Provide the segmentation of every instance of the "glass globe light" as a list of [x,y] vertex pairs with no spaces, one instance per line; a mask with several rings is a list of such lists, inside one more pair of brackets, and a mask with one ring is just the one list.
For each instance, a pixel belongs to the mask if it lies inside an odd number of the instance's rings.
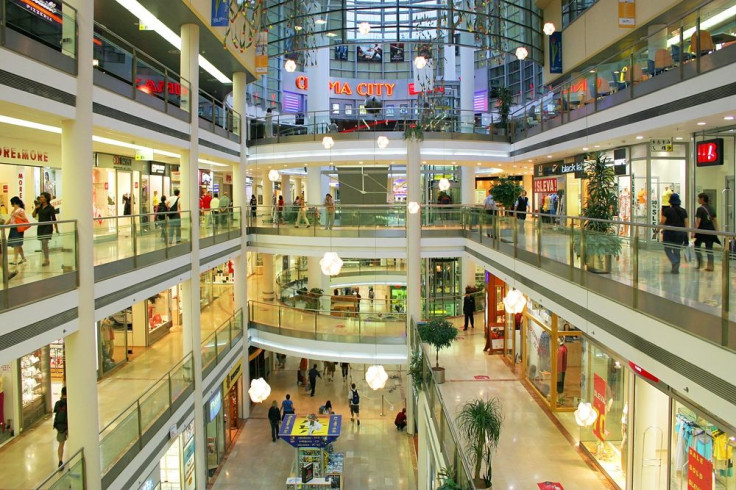
[[446,178],[441,178],[438,185],[440,191],[446,191],[450,189],[451,185],[448,179]]
[[296,64],[295,60],[287,59],[284,65],[284,69],[288,72],[294,72],[296,69]]
[[418,202],[413,201],[408,203],[407,208],[407,209],[410,214],[416,214],[420,211],[420,206]]
[[333,148],[335,143],[332,137],[328,136],[325,136],[322,141],[322,145],[325,149],[329,149],[328,150]]
[[320,261],[320,265],[322,273],[326,275],[331,276],[338,275],[343,265],[343,261],[340,259],[339,255],[335,252],[326,252],[323,257]]
[[271,392],[271,388],[267,382],[262,378],[251,380],[251,384],[248,393],[251,399],[255,403],[261,403],[269,397]]
[[377,146],[381,149],[386,149],[389,145],[389,139],[385,136],[379,136],[376,141]]
[[371,25],[367,22],[362,22],[358,24],[358,32],[363,35],[366,35],[370,33],[371,29]]
[[577,409],[574,413],[575,420],[578,425],[582,427],[587,427],[593,424],[597,418],[598,414],[589,402],[580,402]]
[[275,182],[279,180],[280,180],[280,175],[277,169],[271,169],[268,174],[268,177],[271,182]]
[[526,59],[527,55],[528,57],[528,52],[526,48],[522,46],[521,46],[516,49],[515,54],[517,58],[517,59],[522,60]]
[[556,29],[554,24],[550,22],[546,22],[543,27],[543,31],[546,35],[550,36],[554,33]]
[[504,305],[507,313],[514,314],[521,313],[525,307],[526,301],[523,294],[519,291],[515,289],[509,291],[506,295],[503,300]]
[[383,388],[388,380],[388,376],[383,366],[381,365],[373,365],[368,368],[365,375],[368,385],[374,390],[378,390]]
[[427,64],[427,58],[423,56],[417,56],[414,60],[414,65],[416,69],[424,69]]

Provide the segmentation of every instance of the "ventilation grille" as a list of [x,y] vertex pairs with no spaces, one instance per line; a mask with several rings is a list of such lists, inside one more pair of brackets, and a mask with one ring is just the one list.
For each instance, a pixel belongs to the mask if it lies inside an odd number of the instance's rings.
[[235,156],[240,157],[240,151],[234,150],[218,144],[208,141],[204,139],[200,138],[199,141],[199,145],[207,147],[213,149]]
[[39,335],[43,334],[59,326],[78,318],[78,311],[76,307],[40,321],[15,330],[7,334],[0,336],[0,351],[10,348],[16,345],[34,338]]
[[76,102],[76,98],[74,95],[27,78],[2,70],[0,70],[0,84],[35,95],[68,105],[75,106]]
[[174,130],[166,126],[152,122],[146,119],[140,118],[98,103],[93,103],[93,112],[105,116],[140,127],[151,130],[156,133],[163,134],[183,140],[189,140],[189,135],[183,132]]
[[98,309],[144,290],[157,284],[177,276],[191,271],[191,265],[187,263],[187,265],[160,275],[140,282],[126,288],[96,299],[95,302],[95,308]]

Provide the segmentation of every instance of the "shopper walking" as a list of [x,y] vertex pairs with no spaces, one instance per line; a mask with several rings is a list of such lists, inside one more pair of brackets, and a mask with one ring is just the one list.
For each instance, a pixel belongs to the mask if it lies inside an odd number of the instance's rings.
[[257,199],[255,195],[252,195],[251,199],[250,200],[250,210],[251,226],[255,226],[256,224],[257,212]]
[[297,385],[301,384],[304,385],[306,384],[306,377],[308,365],[308,361],[306,358],[302,358],[300,362],[298,371],[297,380]]
[[311,226],[309,221],[307,217],[307,210],[304,197],[303,195],[297,197],[297,202],[295,203],[298,209],[297,220],[296,218],[295,226],[297,229],[302,221],[305,223],[307,228]]
[[274,443],[279,438],[278,434],[280,421],[281,421],[281,416],[277,401],[274,400],[268,412],[268,418],[270,423],[272,440]]
[[474,329],[474,314],[476,310],[475,298],[472,296],[469,285],[466,289],[466,293],[463,300],[464,326],[464,331],[468,331],[468,322],[470,322],[472,328]]
[[492,191],[489,189],[488,194],[483,203],[484,211],[488,216],[487,221],[487,225],[490,229],[486,236],[495,238],[495,219],[497,212],[497,206],[494,199],[492,195]]
[[397,415],[395,419],[395,425],[400,432],[402,430],[407,426],[406,408],[403,408]]
[[[19,197],[15,196],[10,199],[12,210],[5,224],[11,224],[20,225],[10,228],[8,236],[8,246],[12,247],[14,256],[11,265],[20,265],[27,262],[24,252],[23,247],[24,232],[28,229],[29,220],[25,212],[25,205]],[[20,259],[17,258],[20,254]]]
[[276,223],[279,224],[283,224],[284,222],[284,216],[283,214],[285,203],[282,195],[278,196],[278,200],[276,208]]
[[309,376],[310,388],[311,391],[310,396],[314,397],[316,385],[316,379],[322,377],[320,374],[316,364],[314,364],[312,368],[309,372]]
[[331,194],[327,193],[325,197],[324,204],[326,213],[325,230],[330,230],[333,228],[336,210],[334,201]]
[[516,203],[514,209],[516,212],[516,218],[522,221],[518,225],[518,231],[522,233],[524,232],[524,228],[526,216],[529,206],[527,193],[524,189],[521,194]]
[[[702,230],[707,230],[716,231],[718,228],[715,209],[709,203],[709,196],[703,192],[697,195],[699,206],[695,215],[695,228]],[[705,245],[707,260],[707,264],[704,271],[714,271],[714,266],[713,243],[721,243],[716,235],[710,234],[694,233],[693,236],[697,262],[697,269],[700,269],[702,265],[701,244]]]
[[[681,250],[683,246],[687,244],[687,233],[684,231],[665,229],[663,233],[664,250],[672,265],[671,270],[671,274],[679,274],[679,270],[681,258]],[[681,201],[678,193],[673,193],[670,197],[669,202],[670,206],[662,209],[661,224],[671,227],[688,228],[688,216],[686,211],[681,206]]]
[[166,229],[166,222],[168,210],[167,199],[165,195],[162,195],[158,206],[156,210],[156,214],[155,219],[157,228],[160,228],[160,235],[162,240],[164,244],[168,244],[168,239]]
[[55,415],[54,416],[53,428],[57,431],[57,437],[58,447],[57,451],[58,459],[58,468],[63,465],[64,446],[68,436],[67,400],[67,396],[66,387],[62,387],[61,392],[61,398],[55,403],[53,411]]
[[360,425],[359,412],[360,396],[356,387],[355,383],[352,383],[348,398],[350,408],[351,422],[353,422],[354,418],[357,419],[357,424]]
[[210,202],[211,223],[214,229],[219,225],[220,205],[220,199],[218,193],[214,193],[214,194]]
[[328,381],[332,382],[334,379],[334,377],[336,369],[336,363],[331,361],[325,361],[326,373],[326,381]]
[[[48,192],[42,192],[40,195],[34,210],[32,216],[37,219],[39,223],[48,223],[56,221],[56,211],[50,203],[51,197]],[[46,266],[50,265],[49,250],[49,243],[55,227],[58,235],[58,225],[46,224],[37,226],[37,236],[41,243],[44,259],[41,265]]]
[[281,406],[282,414],[282,418],[289,414],[294,414],[295,412],[293,402],[291,399],[290,394],[286,393],[285,398],[282,402]]
[[229,226],[230,222],[232,202],[227,194],[223,192],[219,205],[220,220],[220,224],[225,227]]
[[180,203],[180,189],[174,190],[174,195],[169,206],[169,212],[168,216],[169,222],[169,242],[173,245],[181,242],[181,226]]
[[346,381],[348,376],[350,364],[348,363],[343,362],[341,363],[340,363],[343,381]]

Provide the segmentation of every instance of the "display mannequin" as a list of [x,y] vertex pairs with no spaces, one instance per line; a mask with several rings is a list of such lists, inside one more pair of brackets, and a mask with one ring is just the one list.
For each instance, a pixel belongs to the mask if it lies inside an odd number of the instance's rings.
[[[630,211],[631,207],[631,196],[628,188],[626,187],[621,190],[619,195],[618,210],[619,216],[622,221],[629,222],[631,219]],[[629,232],[629,224],[625,224],[621,226],[619,234],[623,236],[628,236]]]
[[565,338],[560,336],[559,341],[559,345],[557,355],[557,392],[560,396],[564,391],[564,387],[565,375],[567,367],[567,360],[568,350],[565,344]]

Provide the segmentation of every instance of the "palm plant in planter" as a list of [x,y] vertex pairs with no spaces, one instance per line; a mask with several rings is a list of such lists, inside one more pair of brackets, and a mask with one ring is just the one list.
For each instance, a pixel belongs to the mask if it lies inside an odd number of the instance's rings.
[[436,366],[431,369],[435,374],[435,379],[436,383],[440,384],[444,382],[445,369],[439,366],[439,350],[450,346],[457,336],[458,331],[450,321],[445,318],[435,318],[427,322],[418,325],[419,336],[422,341],[428,343],[434,347],[436,351]]
[[614,170],[609,161],[602,153],[595,153],[586,163],[587,191],[587,198],[582,211],[582,216],[604,221],[587,220],[583,222],[581,234],[574,237],[574,245],[575,251],[578,255],[582,254],[582,243],[585,247],[585,263],[588,271],[599,273],[611,273],[611,258],[621,253],[621,241],[615,233],[614,226],[611,222],[615,214],[618,201],[617,189]]
[[444,467],[439,471],[438,476],[442,483],[438,488],[438,490],[463,490],[461,485],[457,481],[457,473],[454,467]]
[[[492,456],[498,446],[503,420],[502,407],[497,397],[486,400],[478,399],[466,402],[461,409],[456,420],[458,426],[464,438],[471,462],[474,466],[474,481],[477,488],[490,488],[492,477]],[[485,464],[485,474],[481,477],[481,470]]]

